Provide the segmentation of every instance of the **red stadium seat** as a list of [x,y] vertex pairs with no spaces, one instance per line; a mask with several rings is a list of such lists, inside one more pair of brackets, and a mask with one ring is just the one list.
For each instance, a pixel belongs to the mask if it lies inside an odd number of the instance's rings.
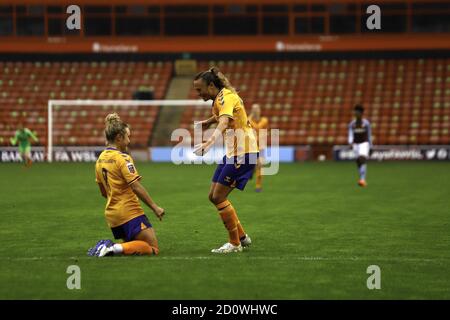
[[[168,85],[172,70],[172,63],[154,62],[91,62],[34,62],[8,62],[3,65],[0,80],[2,107],[1,123],[7,123],[11,128],[5,136],[13,135],[13,130],[17,125],[21,112],[37,111],[32,114],[27,114],[26,125],[37,132],[41,144],[46,142],[42,137],[46,137],[47,105],[49,99],[130,99],[138,87],[151,85],[155,86],[155,99],[163,99]],[[94,145],[103,144],[103,137],[100,131],[100,138],[82,139],[85,132],[76,129],[80,126],[75,125],[68,129],[63,126],[67,123],[74,123],[78,118],[87,129],[99,126],[98,130],[102,130],[104,114],[110,109],[72,107],[73,114],[63,109],[55,112],[55,120],[54,127],[64,139],[64,144],[69,145],[83,144]],[[132,141],[138,145],[146,146],[151,135],[151,126],[137,126],[136,138]],[[160,108],[156,107],[146,114],[146,121],[153,122]],[[127,119],[132,127],[142,118],[132,117]],[[9,139],[2,139],[0,145],[9,145]],[[89,112],[82,117],[77,110]],[[6,109],[5,105],[10,105],[12,109]],[[55,134],[54,139],[58,142],[58,138]]]
[[[249,111],[251,103],[260,103],[263,108],[263,114],[270,118],[272,128],[289,129],[304,127],[303,123],[307,123],[306,131],[307,138],[298,134],[291,134],[281,139],[284,143],[295,144],[316,143],[323,144],[346,143],[347,123],[352,119],[352,106],[357,103],[363,103],[366,107],[366,116],[375,124],[372,129],[374,136],[378,136],[377,143],[403,144],[414,143],[448,143],[448,119],[442,123],[443,110],[450,115],[450,90],[448,86],[450,79],[446,74],[450,69],[450,60],[424,59],[373,60],[321,61],[248,61],[240,64],[229,62],[221,67],[223,72],[229,76],[236,88],[245,88],[240,93]],[[276,105],[288,101],[292,104],[291,108],[276,109]],[[186,110],[182,120],[187,123],[192,123],[192,117]],[[213,63],[199,62],[199,71],[207,69]],[[288,121],[281,121],[280,116],[288,116]],[[191,90],[191,98],[196,98],[196,93]],[[433,126],[439,131],[432,134],[431,130]],[[420,134],[420,129],[427,130],[425,134]],[[334,129],[329,128],[330,123],[334,123]],[[245,74],[253,74],[250,80]],[[439,117],[432,122],[433,116]]]

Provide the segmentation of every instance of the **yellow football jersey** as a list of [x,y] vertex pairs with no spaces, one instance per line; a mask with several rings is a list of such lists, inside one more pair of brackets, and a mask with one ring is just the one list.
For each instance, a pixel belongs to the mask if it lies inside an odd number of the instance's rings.
[[138,198],[131,189],[130,185],[141,178],[136,169],[133,161],[130,155],[121,152],[114,148],[106,148],[100,155],[96,163],[95,169],[96,175],[96,182],[103,185],[107,193],[107,202],[105,210],[105,214],[108,224],[111,228],[116,227],[125,223],[132,219],[144,214]]
[[213,103],[213,114],[217,120],[220,116],[225,115],[229,117],[230,121],[227,129],[234,129],[224,133],[225,137],[226,153],[227,157],[239,156],[248,153],[256,153],[259,151],[254,133],[248,118],[241,98],[235,93],[229,89],[223,88],[216,97]]
[[259,133],[260,129],[268,129],[269,125],[269,123],[268,118],[264,117],[262,117],[257,121],[251,117],[249,117],[249,120],[252,126],[256,133],[257,142],[259,143]]

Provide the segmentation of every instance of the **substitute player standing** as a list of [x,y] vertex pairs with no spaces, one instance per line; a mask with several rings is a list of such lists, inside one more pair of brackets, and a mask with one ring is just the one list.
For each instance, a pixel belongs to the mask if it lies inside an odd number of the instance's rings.
[[256,181],[255,192],[262,192],[262,173],[261,175],[264,151],[259,144],[260,130],[267,130],[269,125],[268,117],[261,117],[261,109],[259,104],[253,104],[252,107],[251,113],[249,116],[249,120],[251,124],[253,129],[255,130],[260,156],[256,165],[255,170],[256,177]]
[[131,134],[129,126],[121,120],[115,112],[107,116],[105,120],[105,134],[107,141],[107,148],[100,154],[95,167],[96,179],[101,193],[107,200],[105,215],[107,222],[111,229],[115,239],[122,239],[124,243],[114,243],[110,240],[101,240],[92,248],[88,250],[88,255],[100,257],[117,254],[134,255],[155,255],[159,253],[158,243],[155,233],[140,204],[139,199],[145,203],[161,221],[165,211],[154,202],[140,182],[141,178],[137,171],[132,158],[127,152]]
[[359,178],[358,185],[362,187],[367,187],[366,176],[367,170],[367,166],[366,162],[369,156],[370,148],[372,147],[371,136],[371,128],[370,124],[368,120],[363,118],[364,109],[362,105],[356,105],[354,108],[354,112],[355,120],[351,121],[348,127],[348,142],[352,147],[356,157],[356,161],[358,168],[359,174]]
[[[242,191],[252,174],[259,155],[256,139],[248,118],[242,101],[227,79],[218,69],[214,67],[207,71],[197,74],[194,80],[194,87],[198,94],[204,101],[213,100],[212,111],[213,117],[198,123],[204,129],[213,123],[218,123],[212,135],[206,142],[195,147],[194,154],[203,155],[224,135],[226,146],[226,154],[223,159],[223,163],[219,164],[213,176],[209,194],[209,199],[216,207],[228,232],[229,241],[219,248],[211,251],[215,253],[241,252],[242,248],[251,244],[251,239],[245,232],[239,220],[235,209],[228,199],[228,195],[236,188]],[[240,138],[235,135],[240,133]]]

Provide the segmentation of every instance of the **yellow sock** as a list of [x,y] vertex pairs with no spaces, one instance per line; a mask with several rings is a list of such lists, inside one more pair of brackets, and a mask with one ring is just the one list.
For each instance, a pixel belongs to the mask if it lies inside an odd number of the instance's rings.
[[155,247],[150,246],[147,242],[139,240],[134,240],[136,241],[125,242],[121,244],[123,249],[123,254],[128,255],[156,255],[159,253],[159,249]]
[[231,203],[230,202],[230,206],[234,212],[236,216],[237,220],[237,226],[239,239],[241,239],[245,237],[246,235],[245,231],[237,215],[237,213],[235,209]]
[[231,204],[228,200],[221,203],[216,205],[222,220],[228,232],[229,236],[229,242],[234,245],[239,245],[240,241],[238,229],[238,219],[235,211]]
[[261,165],[257,164],[256,167],[256,187],[257,189],[261,189],[262,185],[262,180],[261,169]]

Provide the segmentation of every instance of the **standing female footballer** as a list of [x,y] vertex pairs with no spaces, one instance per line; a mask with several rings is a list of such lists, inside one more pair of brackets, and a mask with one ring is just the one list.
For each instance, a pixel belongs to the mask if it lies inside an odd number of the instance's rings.
[[219,248],[211,251],[215,253],[241,252],[243,247],[251,245],[251,239],[245,232],[238,218],[236,211],[228,199],[228,195],[235,188],[242,191],[252,174],[259,155],[256,139],[253,130],[249,121],[242,101],[227,79],[216,67],[196,75],[193,84],[198,94],[204,101],[213,100],[212,109],[212,117],[198,123],[204,129],[208,128],[213,122],[218,124],[212,135],[207,141],[195,147],[194,154],[203,155],[224,135],[226,147],[226,154],[223,159],[223,163],[219,164],[213,176],[208,198],[216,207],[228,232],[229,241]]
[[136,170],[133,160],[127,152],[131,133],[128,124],[124,123],[115,112],[107,116],[105,120],[105,134],[107,141],[107,147],[100,155],[95,165],[96,181],[103,197],[107,198],[105,213],[107,222],[111,229],[115,239],[123,239],[124,243],[114,243],[110,240],[101,240],[92,248],[88,250],[88,255],[100,257],[119,254],[130,255],[155,255],[159,253],[158,243],[155,233],[140,204],[139,199],[145,203],[161,221],[165,211],[154,202],[140,182],[141,177]]

